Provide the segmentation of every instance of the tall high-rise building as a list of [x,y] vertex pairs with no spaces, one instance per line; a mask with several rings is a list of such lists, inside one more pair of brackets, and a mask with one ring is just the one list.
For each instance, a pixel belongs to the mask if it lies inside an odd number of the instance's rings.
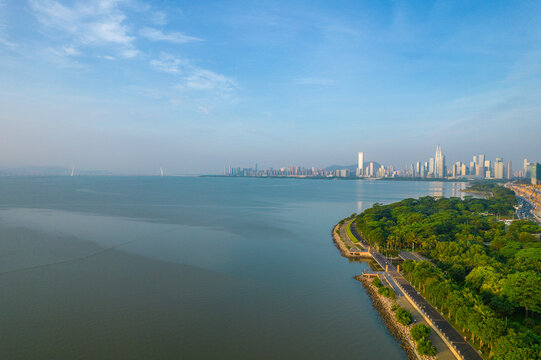
[[541,164],[537,163],[531,163],[531,183],[534,185],[540,185],[541,183]]
[[364,157],[364,152],[359,152],[358,155],[358,161],[357,172],[357,176],[361,176],[363,175]]
[[506,179],[511,179],[513,176],[512,166],[512,162],[510,161],[508,161],[506,167]]
[[484,154],[480,154],[479,156],[478,154],[478,161],[476,171],[476,176],[481,177],[485,177],[485,156]]
[[437,147],[435,156],[434,161],[434,177],[437,178],[443,178],[446,176],[445,165],[445,158],[442,153],[440,144]]
[[473,176],[476,175],[476,171],[477,167],[476,157],[474,155],[474,161],[470,162],[469,170],[469,174]]
[[528,159],[524,159],[523,165],[524,167],[523,169],[524,173],[524,177],[529,178],[530,178],[531,172],[532,163],[529,162]]
[[434,177],[434,159],[432,156],[429,160],[428,168],[428,172],[429,176]]
[[503,179],[504,177],[504,164],[502,159],[497,157],[494,163],[494,179]]

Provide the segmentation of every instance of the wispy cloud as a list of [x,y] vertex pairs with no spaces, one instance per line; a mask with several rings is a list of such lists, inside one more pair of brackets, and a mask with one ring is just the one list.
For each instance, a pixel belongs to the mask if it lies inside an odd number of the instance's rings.
[[103,46],[114,47],[119,56],[128,58],[137,55],[138,51],[133,44],[135,37],[129,34],[129,27],[125,24],[126,16],[118,7],[119,0],[104,0],[77,2],[71,6],[66,6],[55,0],[30,0],[30,8],[40,23],[49,31],[56,31],[61,35],[59,39],[67,39],[74,47],[91,46]]
[[57,56],[77,56],[81,55],[81,52],[76,48],[72,46],[61,46],[63,47],[55,48],[50,48],[49,51],[53,54]]
[[6,8],[7,8],[6,4],[4,0],[0,0],[0,45],[2,45],[6,47],[11,48],[15,47],[15,44],[7,39],[7,26],[5,22],[6,18]]
[[150,61],[150,65],[157,70],[168,73],[177,75],[181,81],[176,88],[179,90],[195,90],[218,91],[222,93],[230,93],[239,87],[234,79],[207,69],[196,66],[186,59],[180,58],[167,53],[162,53],[158,59],[154,59]]
[[177,87],[180,89],[207,90],[218,90],[227,92],[231,92],[238,87],[236,83],[233,79],[206,69],[190,66],[189,72],[182,83]]
[[188,66],[188,63],[184,60],[175,57],[171,55],[166,53],[162,53],[158,59],[154,59],[150,61],[150,65],[156,70],[172,74],[180,74],[181,70],[181,67],[184,68]]
[[202,39],[195,37],[189,36],[182,33],[178,32],[165,33],[157,29],[153,28],[146,27],[140,30],[140,35],[152,41],[163,41],[175,43],[179,44],[184,43],[196,41],[202,41]]

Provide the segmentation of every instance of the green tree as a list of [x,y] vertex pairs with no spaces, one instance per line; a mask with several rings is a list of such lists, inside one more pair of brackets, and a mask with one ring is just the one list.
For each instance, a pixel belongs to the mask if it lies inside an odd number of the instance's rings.
[[478,329],[478,337],[480,341],[481,347],[486,343],[489,347],[493,347],[494,341],[504,334],[505,330],[505,325],[503,321],[493,316],[492,316],[480,322]]
[[527,272],[520,272],[509,275],[504,284],[503,291],[504,295],[508,296],[510,300],[515,302],[525,308],[526,319],[528,316],[528,310],[535,311],[541,310],[541,279],[539,275],[533,272],[529,271]]
[[539,354],[532,343],[526,340],[524,336],[517,334],[514,330],[510,330],[508,335],[501,337],[496,340],[492,349],[493,360],[530,360],[539,358]]
[[417,346],[417,351],[418,351],[420,355],[425,355],[432,356],[436,355],[436,350],[429,339],[425,338],[422,338],[418,341]]
[[401,324],[405,325],[409,325],[412,321],[412,314],[408,311],[402,308],[398,308],[395,314],[397,321]]
[[383,286],[383,285],[380,279],[378,278],[380,277],[374,277],[372,281],[372,284],[377,287],[379,288]]
[[521,271],[526,271],[530,270],[541,274],[541,248],[526,248],[528,249],[523,249],[519,251],[515,254],[515,260],[514,258],[515,268]]
[[430,333],[430,327],[424,324],[416,324],[411,328],[410,333],[412,337],[415,341],[419,341],[422,338],[427,338]]

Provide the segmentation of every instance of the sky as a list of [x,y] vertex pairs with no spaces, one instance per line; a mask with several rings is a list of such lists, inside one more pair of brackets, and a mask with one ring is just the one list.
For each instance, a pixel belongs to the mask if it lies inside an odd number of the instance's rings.
[[524,157],[541,162],[541,1],[286,1],[0,0],[0,167],[39,166],[62,166],[88,170],[106,170],[119,174],[157,174],[162,166],[168,174],[220,174],[226,166],[250,167],[257,163],[260,168],[290,166],[323,167],[333,164],[354,164],[358,151],[364,151],[365,159],[399,167],[431,157],[440,143],[448,162],[470,161],[474,154],[485,153],[490,160],[501,156],[518,170]]

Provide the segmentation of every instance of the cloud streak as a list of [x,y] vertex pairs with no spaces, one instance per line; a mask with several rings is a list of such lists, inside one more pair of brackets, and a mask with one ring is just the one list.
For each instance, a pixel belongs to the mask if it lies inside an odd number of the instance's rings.
[[46,30],[59,38],[70,42],[72,47],[100,46],[104,47],[115,48],[118,55],[127,58],[135,57],[139,53],[134,44],[135,37],[129,34],[129,28],[125,21],[127,16],[118,8],[119,1],[113,0],[102,0],[91,2],[78,2],[68,7],[57,1],[51,0],[30,0],[30,9],[40,23],[44,26]]
[[199,67],[191,63],[189,60],[177,57],[167,53],[162,53],[158,59],[154,59],[150,61],[150,65],[156,70],[167,73],[177,75],[180,79],[180,83],[175,87],[179,90],[184,91],[190,90],[201,91],[215,91],[224,94],[231,93],[239,87],[235,79],[229,77],[204,68]]
[[189,36],[182,33],[178,32],[165,33],[155,28],[146,27],[141,29],[139,33],[143,37],[149,40],[154,41],[162,41],[174,43],[179,44],[197,41],[202,41],[202,39],[195,37]]

